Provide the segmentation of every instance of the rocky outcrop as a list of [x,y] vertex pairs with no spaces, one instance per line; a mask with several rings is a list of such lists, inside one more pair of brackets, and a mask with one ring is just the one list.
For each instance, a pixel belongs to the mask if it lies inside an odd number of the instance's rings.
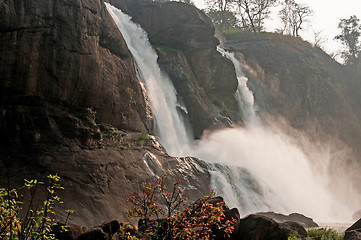
[[256,214],[264,216],[271,218],[276,221],[281,223],[288,222],[296,222],[300,224],[304,227],[306,228],[319,227],[317,223],[312,220],[314,219],[305,216],[301,214],[297,213],[292,213],[288,215],[281,214],[272,212],[261,212]]
[[290,229],[286,225],[280,224],[271,219],[264,216],[252,214],[241,220],[240,221],[239,227],[237,231],[237,239],[261,240],[287,240],[289,235]]
[[159,57],[158,61],[161,67],[169,76],[173,82],[178,93],[179,101],[184,103],[188,111],[188,116],[196,138],[200,137],[204,130],[216,126],[227,126],[231,122],[226,118],[238,119],[237,111],[237,106],[233,94],[238,86],[233,64],[216,51],[216,46],[220,43],[214,36],[214,28],[210,20],[204,13],[193,6],[188,4],[177,2],[168,2],[162,3],[143,0],[109,0],[110,3],[132,16],[134,21],[139,23],[148,33],[150,41],[158,52]]
[[73,209],[75,213],[70,216],[69,222],[83,226],[93,226],[109,219],[118,219],[129,220],[126,213],[129,207],[123,200],[138,189],[140,181],[154,179],[156,174],[161,175],[167,173],[170,179],[181,177],[192,188],[188,193],[190,197],[196,199],[209,192],[209,175],[203,162],[192,158],[173,158],[167,155],[154,137],[147,135],[152,121],[141,87],[137,79],[131,55],[119,31],[107,11],[103,2],[83,0],[57,1],[52,0],[20,1],[0,1],[0,181],[0,186],[7,186],[9,180],[11,188],[22,186],[24,179],[36,179],[43,181],[48,173],[58,173],[65,190],[58,193],[64,202],[55,209],[59,220],[66,220],[64,209]]
[[344,240],[360,240],[361,238],[361,219],[360,219],[351,226],[345,230],[345,233]]
[[[127,212],[130,208],[129,204],[125,202],[125,198],[138,191],[140,182],[156,181],[156,176],[167,174],[167,184],[171,185],[174,180],[178,178],[182,179],[182,185],[187,186],[185,192],[191,201],[209,193],[210,178],[205,162],[192,158],[176,158],[168,156],[154,137],[134,132],[124,132],[107,125],[99,125],[101,141],[94,143],[90,141],[88,145],[80,144],[76,139],[64,138],[57,138],[58,144],[39,143],[31,145],[23,145],[21,149],[15,147],[8,151],[9,158],[2,156],[0,163],[0,186],[6,186],[9,179],[11,188],[22,186],[25,179],[36,179],[45,182],[45,175],[58,173],[61,178],[61,185],[65,188],[58,193],[64,203],[56,206],[55,210],[57,219],[64,222],[67,217],[65,209],[73,209],[75,213],[70,215],[68,223],[89,227],[111,219],[120,219],[128,222],[135,223],[136,219],[129,219]],[[38,190],[40,199],[45,190]]]
[[30,114],[36,111],[49,112],[60,109],[74,113],[83,112],[87,108],[91,108],[97,112],[97,120],[122,128],[146,132],[150,121],[146,115],[146,105],[141,88],[136,78],[131,55],[121,35],[107,11],[102,1],[73,0],[69,1],[40,0],[31,2],[23,1],[1,1],[0,26],[1,35],[0,42],[0,100],[1,118],[0,131],[9,137],[15,131],[24,132],[23,126],[35,124],[38,119]]

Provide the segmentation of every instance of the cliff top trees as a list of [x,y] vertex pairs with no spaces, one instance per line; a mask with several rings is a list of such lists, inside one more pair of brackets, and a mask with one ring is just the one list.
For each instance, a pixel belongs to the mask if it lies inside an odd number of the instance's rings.
[[236,5],[238,9],[238,13],[240,18],[241,18],[243,28],[252,30],[254,32],[261,32],[263,29],[264,24],[264,20],[269,17],[270,12],[270,8],[276,4],[278,0],[233,0]]
[[358,58],[361,51],[361,41],[360,43],[361,30],[360,19],[358,19],[354,14],[353,16],[349,16],[351,17],[347,19],[341,19],[338,26],[341,30],[341,34],[337,35],[334,39],[340,40],[345,47],[346,47],[341,53],[342,58],[344,59],[346,64],[352,64],[356,63]]
[[281,32],[290,35],[298,37],[299,35],[299,30],[301,30],[304,23],[311,14],[312,16],[312,10],[306,5],[296,3],[295,0],[285,0],[282,5],[284,7],[280,10],[279,15],[281,18],[282,23],[282,27]]
[[207,8],[207,12],[208,16],[212,19],[212,21],[216,28],[222,31],[222,30],[231,28],[237,25],[237,20],[233,11],[230,11],[230,9],[231,5],[234,0],[206,0]]

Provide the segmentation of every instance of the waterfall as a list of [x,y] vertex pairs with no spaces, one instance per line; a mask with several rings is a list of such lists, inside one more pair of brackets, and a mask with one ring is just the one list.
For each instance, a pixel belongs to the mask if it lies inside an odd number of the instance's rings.
[[238,104],[239,110],[242,114],[243,121],[247,124],[254,125],[259,125],[260,121],[256,114],[256,112],[253,93],[250,90],[247,85],[248,79],[244,74],[242,70],[240,62],[235,58],[234,53],[228,52],[221,47],[217,47],[217,50],[224,56],[231,60],[234,65],[238,82],[237,90],[234,95],[235,99],[236,99]]
[[144,83],[156,121],[156,134],[159,138],[160,142],[169,154],[175,156],[182,156],[187,151],[186,149],[190,144],[190,137],[183,121],[177,110],[177,106],[182,106],[177,101],[177,94],[175,89],[169,78],[162,73],[157,62],[158,57],[155,51],[150,44],[146,32],[140,26],[135,24],[131,21],[131,17],[123,13],[112,5],[105,3],[107,8],[122,34],[133,57],[138,68],[140,80]]
[[232,128],[214,131],[196,142],[192,142],[183,120],[176,109],[183,104],[177,102],[177,94],[171,81],[161,72],[157,63],[157,55],[150,45],[145,32],[137,25],[132,22],[131,18],[112,6],[106,3],[108,9],[123,35],[138,67],[140,79],[145,85],[156,120],[158,129],[156,133],[160,141],[170,155],[177,156],[193,156],[208,162],[208,170],[212,177],[211,184],[217,194],[222,195],[230,207],[237,207],[242,215],[259,211],[273,211],[284,213],[299,212],[320,220],[340,219],[351,215],[349,208],[330,195],[326,188],[321,184],[312,167],[308,155],[288,136],[279,131],[264,127],[259,122],[254,106],[254,100],[252,92],[247,88],[247,80],[243,75],[240,64],[231,53],[224,53],[235,64],[239,86],[236,96],[244,118],[251,126]]

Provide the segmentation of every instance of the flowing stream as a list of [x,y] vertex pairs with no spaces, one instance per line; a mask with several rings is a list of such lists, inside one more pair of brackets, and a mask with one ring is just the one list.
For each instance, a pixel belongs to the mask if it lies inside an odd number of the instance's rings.
[[329,193],[316,176],[310,160],[303,150],[294,143],[293,139],[282,133],[262,126],[254,108],[254,101],[252,92],[247,88],[247,80],[243,75],[240,63],[232,54],[219,49],[224,55],[231,59],[235,66],[239,85],[236,97],[247,127],[238,127],[216,131],[206,136],[197,142],[192,142],[192,138],[186,128],[181,115],[177,110],[180,105],[177,101],[177,94],[172,83],[168,77],[161,72],[157,63],[157,56],[150,44],[145,31],[131,21],[131,18],[114,7],[106,3],[108,9],[125,39],[137,65],[140,79],[144,84],[156,119],[157,131],[157,136],[168,153],[173,156],[193,156],[208,162],[208,169],[212,177],[212,189],[222,196],[230,207],[237,207],[242,215],[260,211],[274,211],[287,214],[293,212],[303,213],[320,221],[333,221],[343,219],[351,216],[351,212],[345,204],[341,203]]

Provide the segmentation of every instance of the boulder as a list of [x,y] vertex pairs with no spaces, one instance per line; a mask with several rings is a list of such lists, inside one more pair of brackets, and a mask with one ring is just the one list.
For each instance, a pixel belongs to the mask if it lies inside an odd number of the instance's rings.
[[286,225],[292,230],[297,232],[298,236],[302,238],[306,238],[308,234],[307,235],[307,231],[304,226],[297,222],[289,221],[284,222],[285,226]]
[[357,240],[361,239],[361,218],[351,226],[345,230],[345,235],[344,239],[347,240]]
[[[67,225],[64,223],[59,223],[57,224],[52,226],[52,230],[55,235],[55,238],[59,240],[75,240],[81,235],[85,232],[85,229],[77,225],[72,225],[74,224]],[[64,230],[64,226],[66,230],[65,232]]]
[[308,228],[315,227],[319,227],[317,223],[312,220],[314,219],[305,216],[301,214],[297,213],[292,213],[288,215],[272,212],[261,212],[256,214],[266,216],[273,219],[278,222],[282,223],[287,221],[296,222],[302,225],[303,227]]
[[349,230],[351,231],[346,231],[345,233],[344,240],[361,240],[361,232],[354,230]]
[[112,239],[114,234],[115,234],[119,231],[120,227],[119,221],[113,220],[112,221],[108,221],[101,224],[85,232],[78,237],[77,240],[110,240]]
[[272,219],[264,216],[255,214],[252,214],[242,219],[241,218],[237,231],[237,239],[258,240],[287,240],[290,232],[291,231],[286,225],[278,223]]

